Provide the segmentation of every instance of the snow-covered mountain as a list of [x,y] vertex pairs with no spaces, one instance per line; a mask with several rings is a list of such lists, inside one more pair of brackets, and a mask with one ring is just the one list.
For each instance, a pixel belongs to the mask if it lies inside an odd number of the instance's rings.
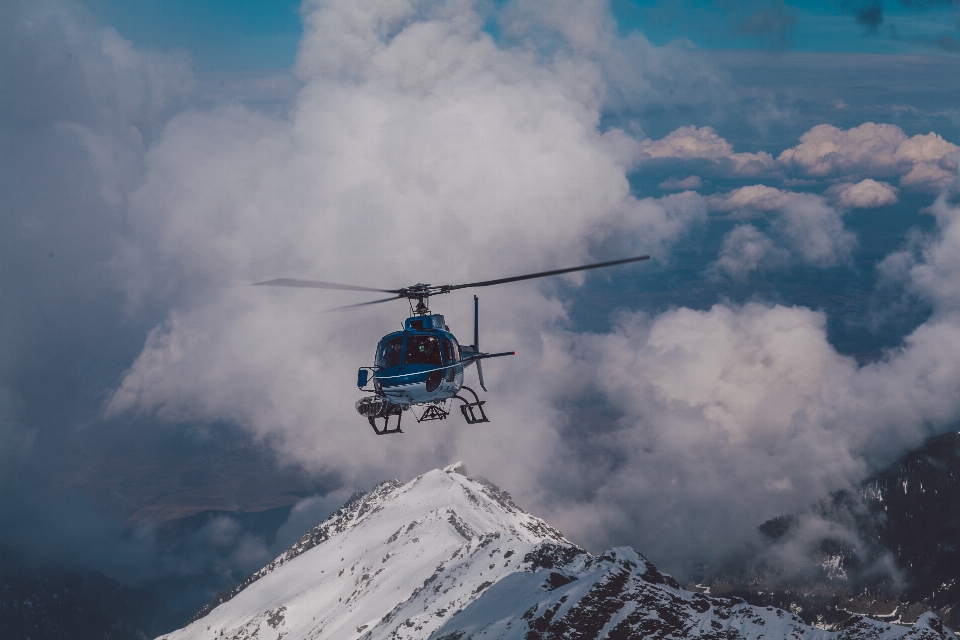
[[485,481],[465,477],[461,464],[421,475],[409,483],[385,482],[368,494],[358,495],[264,569],[253,575],[186,627],[162,638],[166,640],[207,639],[411,639],[462,640],[488,638],[504,639],[697,637],[710,638],[856,639],[955,638],[931,613],[910,629],[862,618],[853,621],[841,632],[828,632],[805,625],[799,618],[779,609],[753,607],[741,601],[717,599],[686,591],[630,548],[617,548],[595,557],[567,541],[557,530],[518,508],[507,494]]

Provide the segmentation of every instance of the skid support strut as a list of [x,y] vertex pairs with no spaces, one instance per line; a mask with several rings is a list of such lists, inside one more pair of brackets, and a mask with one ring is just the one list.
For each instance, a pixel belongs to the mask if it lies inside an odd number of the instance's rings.
[[458,395],[453,396],[462,402],[460,409],[468,425],[469,424],[475,424],[479,423],[490,422],[486,416],[483,407],[486,401],[480,401],[476,393],[470,388],[462,385],[461,390],[465,390],[472,394],[474,401],[472,402]]
[[[369,423],[377,435],[381,435],[397,433],[403,433],[400,428],[400,424],[405,407],[392,402],[383,396],[377,395],[363,398],[355,404],[358,413],[367,418]],[[391,415],[397,417],[396,425],[392,430],[389,425]],[[377,426],[377,419],[382,419],[384,423],[382,429]]]
[[[368,416],[368,420],[371,426],[377,435],[381,435],[399,433],[403,433],[400,427],[402,416],[402,412],[398,413],[390,413],[382,417],[384,424],[382,429],[379,429],[376,423],[377,418],[372,416]],[[390,415],[396,415],[397,419],[395,427],[393,429],[389,429]]]

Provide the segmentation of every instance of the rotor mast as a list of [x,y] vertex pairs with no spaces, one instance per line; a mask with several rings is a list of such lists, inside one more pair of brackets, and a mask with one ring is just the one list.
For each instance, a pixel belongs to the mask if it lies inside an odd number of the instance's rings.
[[430,311],[428,303],[431,293],[431,288],[429,284],[419,283],[407,288],[405,293],[410,305],[410,310],[411,316],[421,316],[430,315]]

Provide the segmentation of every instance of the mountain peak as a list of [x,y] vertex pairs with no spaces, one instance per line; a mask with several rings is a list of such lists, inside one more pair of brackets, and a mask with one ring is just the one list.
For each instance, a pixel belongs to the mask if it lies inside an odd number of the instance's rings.
[[461,460],[455,463],[448,466],[443,469],[443,472],[450,474],[451,473],[456,473],[465,476],[469,476],[465,465]]
[[582,554],[552,526],[518,508],[508,494],[487,481],[466,477],[462,462],[422,474],[404,485],[397,481],[382,482],[369,493],[357,493],[342,507],[268,565],[204,609],[189,626],[166,637],[170,639],[234,637],[242,630],[249,634],[262,626],[301,630],[288,637],[423,638],[504,576],[520,569],[526,557],[543,543]]

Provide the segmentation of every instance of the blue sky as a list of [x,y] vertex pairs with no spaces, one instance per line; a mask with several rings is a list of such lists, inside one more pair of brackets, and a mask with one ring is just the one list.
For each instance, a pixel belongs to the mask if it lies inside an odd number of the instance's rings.
[[[710,49],[750,49],[889,54],[957,54],[955,43],[960,42],[960,28],[957,10],[949,1],[906,5],[898,1],[874,2],[815,0],[788,2],[728,2],[713,0],[613,0],[611,8],[622,35],[639,30],[658,46],[684,37],[699,47]],[[89,6],[103,23],[113,26],[139,47],[158,50],[189,49],[200,70],[219,72],[258,68],[281,68],[293,65],[302,29],[298,2],[289,0],[90,0]],[[873,28],[857,20],[857,11],[882,6],[882,21]],[[760,12],[764,20],[749,27],[749,21]]]
[[856,53],[901,54],[941,53],[947,51],[939,40],[958,38],[957,11],[948,3],[929,3],[921,7],[908,7],[899,2],[869,2],[826,0],[798,2],[745,3],[690,0],[682,2],[667,2],[660,0],[614,0],[612,7],[622,32],[639,29],[658,45],[683,36],[702,48],[762,49]]
[[285,68],[293,64],[302,30],[298,2],[289,0],[91,0],[89,6],[101,21],[115,28],[138,47],[163,51],[177,48],[189,50],[199,68],[208,71],[235,71],[254,68]]

